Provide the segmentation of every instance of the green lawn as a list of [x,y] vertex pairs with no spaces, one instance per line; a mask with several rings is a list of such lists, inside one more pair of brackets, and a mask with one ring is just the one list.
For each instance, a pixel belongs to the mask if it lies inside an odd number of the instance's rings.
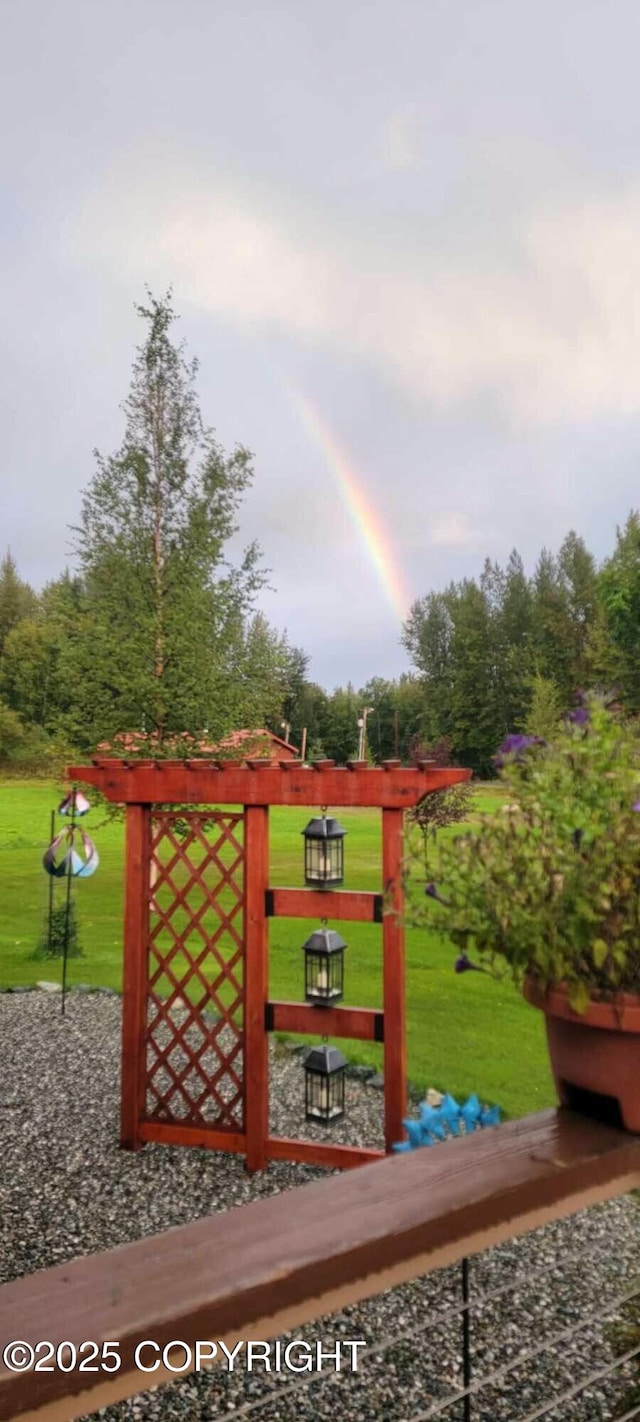
[[[540,1015],[527,1006],[511,986],[477,974],[454,975],[455,949],[439,936],[423,931],[407,932],[407,996],[409,1077],[419,1087],[433,1085],[463,1098],[474,1090],[487,1102],[497,1102],[512,1118],[549,1105],[554,1100]],[[60,963],[35,961],[32,956],[46,916],[50,881],[39,862],[49,837],[51,811],[61,798],[57,785],[40,780],[1,780],[0,785],[0,987],[60,976]],[[100,855],[100,868],[90,880],[75,882],[74,892],[84,957],[69,962],[68,981],[121,988],[123,831],[121,823],[104,824],[94,832]],[[381,934],[377,925],[337,924],[348,943],[345,963],[346,1003],[375,1007],[381,1004]],[[346,888],[380,891],[380,812],[346,810],[338,812],[349,833],[345,844]],[[314,925],[308,921],[271,920],[270,996],[300,1001],[303,975],[301,946]],[[298,808],[271,810],[271,884],[301,886],[302,842],[300,833],[307,818]],[[347,1041],[342,1046],[350,1060],[382,1065],[382,1048]],[[495,785],[476,791],[476,809],[495,809],[503,802]],[[95,808],[84,822],[88,830],[104,818],[104,811]]]

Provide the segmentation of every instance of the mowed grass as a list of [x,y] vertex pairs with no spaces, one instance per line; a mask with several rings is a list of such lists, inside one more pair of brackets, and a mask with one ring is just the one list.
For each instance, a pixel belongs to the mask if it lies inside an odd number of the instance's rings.
[[[485,1101],[499,1104],[507,1116],[516,1117],[551,1104],[554,1100],[541,1016],[526,1005],[511,984],[473,973],[458,977],[453,970],[456,951],[446,939],[428,930],[406,931],[407,1040],[409,1080],[418,1087],[437,1086],[463,1099],[474,1090]],[[60,961],[35,961],[33,954],[46,920],[50,881],[40,863],[49,840],[51,813],[61,798],[61,787],[41,780],[1,780],[0,785],[0,986],[23,985],[43,979],[60,979]],[[123,823],[104,823],[104,811],[96,806],[82,823],[91,834],[92,821],[100,856],[100,867],[91,879],[75,881],[73,890],[84,957],[69,961],[68,982],[121,988],[123,896]],[[381,931],[378,925],[335,924],[347,942],[345,1004],[379,1007],[382,1001]],[[381,816],[376,810],[338,811],[348,833],[345,844],[346,888],[381,891]],[[313,921],[280,919],[270,921],[270,996],[300,1001],[303,995],[303,942],[314,927]],[[302,830],[307,818],[305,810],[276,807],[270,813],[270,876],[272,885],[302,885]],[[347,1040],[339,1044],[350,1060],[382,1067],[382,1047]],[[476,788],[473,818],[481,811],[495,811],[504,802],[495,786]],[[65,887],[56,881],[55,892],[61,897]]]

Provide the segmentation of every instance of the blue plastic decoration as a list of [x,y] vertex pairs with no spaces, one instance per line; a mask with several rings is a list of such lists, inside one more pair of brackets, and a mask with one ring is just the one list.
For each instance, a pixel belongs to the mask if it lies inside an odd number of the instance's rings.
[[446,1094],[438,1108],[422,1102],[418,1120],[403,1120],[408,1139],[393,1145],[393,1152],[402,1153],[434,1144],[439,1140],[470,1133],[479,1128],[500,1124],[500,1107],[481,1106],[479,1099],[474,1093],[461,1107],[450,1094]]
[[475,1130],[476,1126],[480,1124],[481,1112],[481,1106],[477,1095],[473,1094],[467,1101],[461,1109],[461,1114],[468,1132]]
[[403,1120],[403,1124],[407,1133],[409,1148],[419,1146],[423,1143],[422,1139],[423,1135],[422,1125],[419,1121]]

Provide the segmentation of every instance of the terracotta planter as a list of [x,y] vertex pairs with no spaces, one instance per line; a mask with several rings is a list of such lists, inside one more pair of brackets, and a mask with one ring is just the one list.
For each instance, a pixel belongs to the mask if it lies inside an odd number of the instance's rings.
[[577,1015],[569,1005],[566,987],[559,985],[544,991],[530,979],[526,979],[523,993],[527,1001],[544,1012],[552,1071],[559,1098],[563,1105],[624,1127],[631,1132],[640,1133],[640,995],[620,994],[611,1002],[593,1001],[584,1015]]

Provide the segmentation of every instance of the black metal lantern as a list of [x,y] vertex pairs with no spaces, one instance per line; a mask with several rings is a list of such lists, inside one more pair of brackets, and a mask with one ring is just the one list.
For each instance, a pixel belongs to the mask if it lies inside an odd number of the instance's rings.
[[346,1060],[337,1048],[325,1043],[308,1051],[304,1061],[305,1077],[305,1111],[307,1120],[328,1124],[341,1118],[345,1110],[345,1072],[347,1064]]
[[324,926],[312,933],[303,946],[305,957],[305,986],[306,1000],[320,1006],[332,1005],[342,998],[344,986],[344,952],[347,945],[344,940],[338,933]]
[[334,818],[327,818],[323,812],[322,817],[317,817],[311,820],[302,832],[305,838],[305,881],[308,886],[319,888],[330,888],[342,884],[344,876],[343,859],[343,840],[347,830]]

